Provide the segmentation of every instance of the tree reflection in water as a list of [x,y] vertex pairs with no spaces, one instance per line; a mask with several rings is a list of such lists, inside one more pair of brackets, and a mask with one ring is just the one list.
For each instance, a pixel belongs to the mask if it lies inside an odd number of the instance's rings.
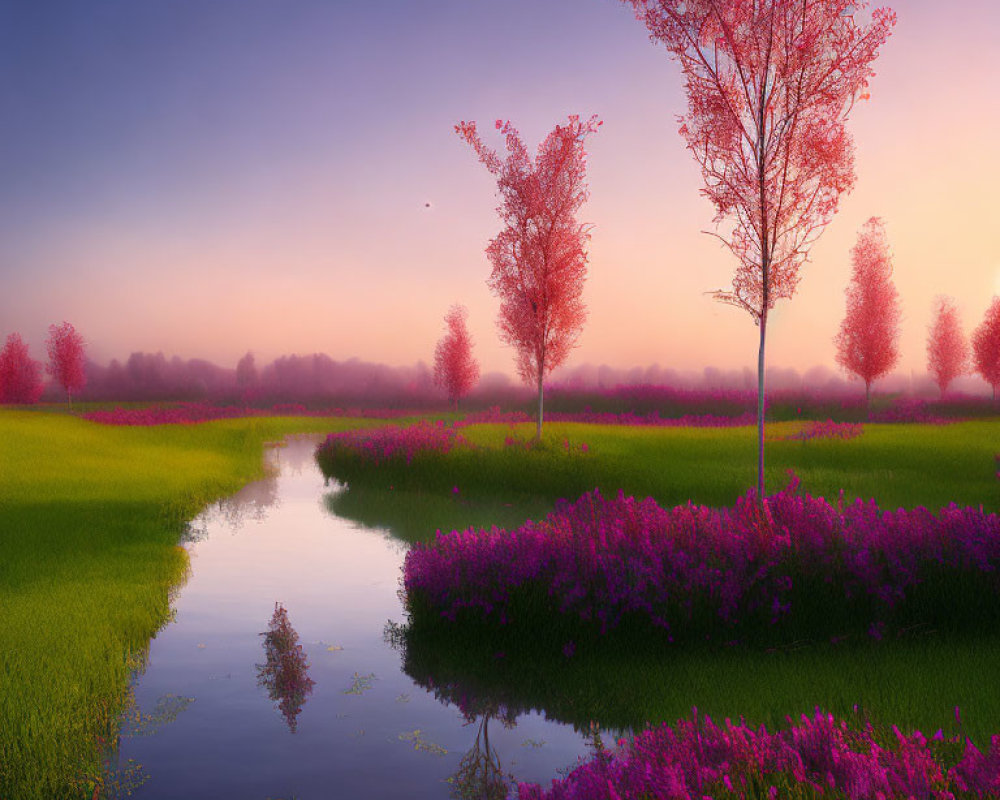
[[315,682],[308,675],[308,664],[297,633],[289,622],[286,609],[277,602],[267,632],[260,633],[264,638],[265,663],[257,665],[258,685],[267,689],[270,699],[276,703],[292,733],[296,730],[297,718],[307,697],[312,691]]
[[482,711],[479,715],[471,714],[468,709],[462,709],[468,725],[476,724],[478,718],[478,728],[472,748],[463,756],[456,771],[449,780],[452,785],[452,797],[462,800],[506,800],[514,783],[514,777],[511,773],[505,772],[495,748],[491,748],[489,738],[488,725],[491,719],[499,718],[504,727],[510,729],[516,726],[516,718],[497,705]]

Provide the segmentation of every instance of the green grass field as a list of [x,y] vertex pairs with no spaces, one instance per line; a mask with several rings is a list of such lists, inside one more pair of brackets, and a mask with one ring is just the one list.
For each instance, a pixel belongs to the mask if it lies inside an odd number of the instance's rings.
[[[354,420],[311,418],[249,418],[196,425],[128,428],[100,426],[63,414],[0,410],[0,799],[92,797],[101,779],[100,747],[113,742],[131,671],[142,661],[150,638],[169,617],[169,592],[183,581],[188,562],[178,543],[185,523],[210,501],[232,492],[262,473],[261,444],[297,432],[325,432],[361,424]],[[664,504],[691,501],[727,506],[754,481],[755,450],[753,429],[652,429],[564,424],[546,426],[546,451],[455,452],[414,472],[382,468],[370,478],[373,490],[385,482],[432,492],[460,487],[461,493],[535,497],[535,505],[595,488],[652,496]],[[1000,422],[977,422],[943,426],[867,426],[863,437],[851,441],[771,442],[768,446],[768,487],[774,491],[786,483],[785,469],[795,467],[806,491],[832,496],[843,486],[849,496],[875,496],[883,506],[940,506],[953,501],[997,510],[1000,499],[994,456],[1000,449]],[[483,425],[464,430],[478,444],[501,446],[510,426]],[[589,444],[589,453],[566,455],[560,443]],[[651,696],[650,719],[669,707]],[[664,673],[655,671],[635,681],[661,680]],[[514,433],[528,439],[532,425],[523,425]],[[428,525],[433,524],[435,501],[429,501]]]
[[[545,426],[545,447],[536,453],[502,446],[506,436],[530,439],[535,427],[531,425],[473,425],[461,431],[469,440],[488,449],[419,456],[419,469],[409,469],[405,464],[345,465],[344,476],[372,488],[448,491],[456,487],[468,493],[523,495],[573,499],[598,486],[606,495],[622,489],[629,494],[654,497],[664,507],[690,502],[727,507],[756,483],[756,428],[665,428],[549,423]],[[801,478],[801,490],[835,501],[840,489],[845,489],[845,499],[874,497],[883,508],[926,506],[934,511],[952,502],[1000,511],[1000,493],[996,457],[1000,450],[1000,420],[937,425],[866,425],[862,436],[851,440],[769,441],[766,445],[766,479],[768,493],[786,486],[790,468]],[[775,438],[797,430],[800,425],[792,422],[768,424],[768,435]],[[566,453],[562,445],[566,439],[574,447],[586,442],[588,453]]]
[[184,579],[188,559],[178,545],[184,524],[211,500],[231,493],[263,472],[262,443],[295,432],[324,432],[359,424],[347,419],[265,418],[230,420],[199,425],[134,428],[100,426],[65,415],[0,410],[0,777],[0,798],[23,800],[92,796],[101,777],[100,746],[114,740],[131,671],[140,663],[151,637],[169,617],[168,593]]

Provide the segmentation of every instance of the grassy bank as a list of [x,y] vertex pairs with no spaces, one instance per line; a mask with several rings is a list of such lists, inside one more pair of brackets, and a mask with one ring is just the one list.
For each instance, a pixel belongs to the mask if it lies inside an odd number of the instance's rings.
[[[334,475],[375,488],[451,491],[518,494],[573,499],[595,487],[610,496],[622,489],[628,494],[653,497],[663,506],[692,502],[714,506],[729,506],[756,481],[756,430],[752,428],[668,428],[550,423],[545,428],[545,446],[541,452],[503,446],[507,437],[532,438],[532,423],[518,425],[484,424],[462,428],[464,437],[486,449],[420,454],[412,464],[385,462],[374,468],[358,459],[345,461],[334,469]],[[858,438],[793,441],[779,439],[799,429],[798,423],[776,423],[768,426],[766,481],[769,494],[787,485],[789,468],[798,473],[804,491],[834,500],[843,488],[846,499],[874,497],[882,508],[926,506],[934,511],[950,503],[1000,510],[1000,483],[996,476],[1000,437],[1000,421],[979,421],[944,425],[922,424],[870,424]],[[584,442],[588,452],[578,452]],[[570,442],[568,454],[562,443]]]
[[262,473],[262,443],[295,432],[324,432],[362,424],[357,420],[310,418],[257,418],[221,421],[201,425],[136,428],[100,426],[65,415],[0,410],[0,728],[0,797],[22,800],[93,796],[101,777],[100,746],[114,737],[131,670],[140,663],[150,638],[168,618],[168,592],[183,580],[188,560],[178,544],[185,523],[209,501],[233,492]]
[[727,717],[774,730],[787,727],[786,717],[810,713],[818,706],[840,717],[851,717],[856,706],[884,726],[895,724],[903,731],[962,733],[986,749],[998,729],[1000,694],[986,677],[1000,670],[1000,636],[950,637],[923,628],[899,638],[877,642],[859,636],[837,644],[809,639],[768,651],[737,647],[689,647],[656,652],[625,639],[611,639],[595,647],[577,643],[571,653],[564,640],[554,637],[549,647],[523,648],[513,634],[507,639],[469,636],[467,631],[408,628],[396,634],[406,673],[438,698],[474,716],[486,714],[517,716],[535,708],[586,733],[593,720],[606,729],[625,730],[684,718],[696,707],[720,722]]

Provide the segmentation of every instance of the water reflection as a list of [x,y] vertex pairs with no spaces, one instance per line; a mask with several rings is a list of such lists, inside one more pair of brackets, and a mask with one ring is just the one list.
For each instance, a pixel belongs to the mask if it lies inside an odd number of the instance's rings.
[[402,625],[389,624],[384,633],[386,641],[400,654],[403,672],[442,703],[457,708],[466,720],[487,717],[499,719],[505,727],[512,727],[520,717],[535,712],[543,714],[546,720],[567,724],[586,738],[591,738],[595,728],[623,734],[643,725],[649,714],[648,699],[640,688],[645,682],[634,683],[615,674],[623,667],[620,659],[591,658],[577,654],[568,658],[560,648],[528,647],[485,637],[459,636]]
[[551,503],[541,498],[533,497],[503,498],[479,495],[465,495],[460,491],[443,495],[429,492],[393,490],[367,487],[358,484],[325,494],[324,507],[333,516],[349,519],[364,528],[387,531],[395,538],[410,543],[432,541],[437,531],[465,530],[470,527],[487,528],[494,526],[510,529],[522,525],[526,519],[541,519],[551,511]]
[[452,797],[462,800],[505,800],[516,782],[512,773],[505,771],[495,747],[491,747],[489,736],[489,722],[497,717],[505,729],[513,729],[516,725],[516,719],[502,716],[498,709],[495,713],[485,713],[478,717],[467,718],[467,724],[476,726],[476,735],[472,746],[463,756],[456,771],[449,780],[452,785]]
[[219,500],[216,505],[218,517],[234,532],[240,529],[249,521],[261,522],[265,519],[269,511],[279,503],[277,476],[273,474],[261,480],[248,484],[235,494]]
[[315,450],[318,438],[314,435],[301,435],[297,436],[289,436],[285,441],[273,443],[273,449],[269,452],[268,463],[273,464],[275,468],[285,475],[296,476],[301,475],[304,469],[311,471],[315,469]]
[[[182,709],[182,698],[196,697],[170,725],[149,724],[146,735],[125,736],[114,761],[122,784],[133,779],[134,765],[142,764],[151,778],[135,791],[142,800],[249,798],[405,797],[409,800],[441,800],[453,792],[481,792],[499,784],[497,763],[526,781],[546,783],[585,749],[584,739],[570,728],[546,722],[537,713],[519,717],[516,730],[506,729],[489,708],[471,704],[471,725],[400,671],[400,655],[381,638],[385,621],[405,614],[398,594],[400,570],[407,546],[403,537],[385,530],[388,516],[398,520],[413,538],[424,538],[427,528],[498,524],[462,495],[437,498],[353,491],[341,500],[367,503],[372,511],[350,511],[351,521],[327,512],[331,489],[311,459],[317,441],[293,440],[284,448],[269,450],[268,463],[281,469],[222,506],[238,512],[227,516],[214,506],[199,521],[208,534],[188,547],[193,569],[186,587],[174,600],[175,620],[151,641],[149,667],[134,687],[142,708],[165,720]],[[498,504],[516,524],[524,519],[520,511]],[[239,535],[230,535],[233,522],[240,524]],[[455,516],[437,514],[441,507]]]
[[241,531],[248,522],[262,523],[274,508],[280,505],[278,475],[274,470],[274,457],[268,460],[268,472],[265,478],[248,484],[234,494],[220,499],[209,506],[187,525],[181,541],[187,544],[193,544],[204,540],[214,526],[220,523],[234,533]]
[[312,692],[315,682],[308,675],[308,664],[297,633],[288,620],[287,611],[280,603],[276,603],[268,631],[261,633],[264,638],[265,663],[256,665],[258,685],[266,689],[271,700],[275,701],[285,720],[291,733],[295,734],[298,715],[301,711],[306,698]]

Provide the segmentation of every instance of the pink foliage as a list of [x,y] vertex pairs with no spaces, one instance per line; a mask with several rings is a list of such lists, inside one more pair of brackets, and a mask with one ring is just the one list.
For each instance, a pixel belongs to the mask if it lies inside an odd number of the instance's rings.
[[16,332],[8,336],[4,347],[0,353],[0,403],[17,404],[32,404],[37,402],[43,390],[41,375],[41,364],[30,357],[28,346]]
[[883,223],[880,218],[872,217],[864,226],[852,251],[852,281],[846,291],[847,311],[836,339],[838,365],[864,380],[868,394],[872,382],[890,371],[899,359],[898,341],[901,316],[897,292],[891,280],[892,264]]
[[291,625],[285,608],[277,602],[267,632],[260,634],[264,639],[265,663],[256,665],[258,685],[267,690],[269,696],[277,705],[292,733],[296,731],[297,718],[308,695],[312,693],[315,682],[308,674],[308,663],[297,633]]
[[459,399],[467,395],[479,380],[480,371],[478,364],[472,355],[472,342],[466,326],[468,312],[462,305],[454,305],[445,317],[445,321],[448,331],[436,346],[434,357],[434,383],[446,391],[451,402],[457,407]]
[[705,196],[715,205],[717,226],[728,218],[735,223],[728,237],[718,236],[738,260],[731,290],[714,291],[714,298],[747,311],[759,327],[758,376],[758,495],[764,495],[764,380],[767,316],[778,299],[792,297],[810,248],[837,210],[840,195],[854,187],[853,142],[844,125],[854,101],[864,98],[879,47],[887,40],[896,15],[889,9],[877,9],[869,26],[859,25],[854,14],[866,5],[856,0],[766,0],[762,2],[722,2],[718,0],[622,0],[633,7],[654,41],[662,42],[679,63],[685,79],[689,107],[679,130],[702,170]]
[[997,385],[1000,384],[1000,297],[994,296],[981,324],[975,330],[972,337],[973,356],[976,369],[993,389],[993,399],[996,400]]
[[497,179],[501,203],[497,210],[504,226],[485,251],[493,267],[489,284],[501,303],[498,326],[502,340],[516,349],[518,372],[524,381],[537,383],[539,395],[539,436],[541,428],[541,396],[544,377],[565,360],[582,330],[586,314],[581,294],[586,276],[588,226],[578,223],[575,215],[587,198],[585,139],[602,124],[595,115],[583,123],[573,114],[566,125],[558,125],[541,143],[533,160],[512,123],[496,121],[509,153],[505,161],[483,143],[473,122],[462,122],[454,127],[459,136],[474,148],[480,160]]
[[83,339],[69,322],[64,322],[59,325],[50,325],[46,348],[49,360],[46,370],[65,391],[70,401],[74,392],[79,392],[86,384],[84,345]]
[[726,243],[739,262],[731,291],[717,296],[740,307],[760,321],[777,299],[791,297],[798,280],[798,270],[814,240],[836,212],[839,196],[854,184],[853,142],[845,127],[848,112],[857,98],[864,98],[878,49],[887,39],[896,16],[889,9],[877,9],[867,28],[856,21],[856,12],[865,5],[851,0],[770,0],[762,3],[677,0],[623,0],[632,5],[655,41],[661,41],[680,65],[686,81],[689,108],[679,129],[703,171],[705,195],[716,205],[716,223],[732,217],[737,222]]
[[943,395],[952,381],[967,372],[968,344],[961,330],[957,309],[951,299],[946,297],[938,297],[936,304],[933,323],[930,327],[927,346],[928,354],[928,368]]

